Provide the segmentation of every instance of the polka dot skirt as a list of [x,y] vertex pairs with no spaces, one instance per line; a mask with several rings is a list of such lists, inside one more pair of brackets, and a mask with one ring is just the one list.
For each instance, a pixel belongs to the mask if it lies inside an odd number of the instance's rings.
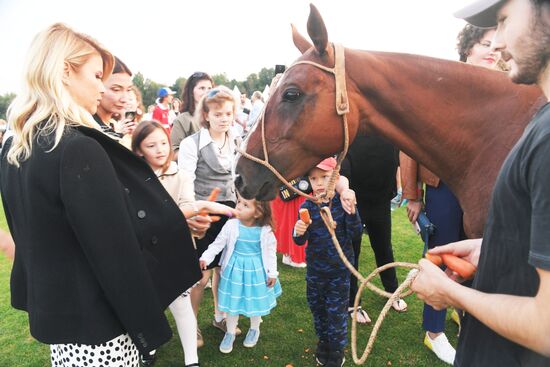
[[56,344],[50,345],[51,353],[52,367],[82,367],[86,366],[93,367],[139,367],[139,352],[130,337],[126,333],[104,343],[97,345],[73,344]]

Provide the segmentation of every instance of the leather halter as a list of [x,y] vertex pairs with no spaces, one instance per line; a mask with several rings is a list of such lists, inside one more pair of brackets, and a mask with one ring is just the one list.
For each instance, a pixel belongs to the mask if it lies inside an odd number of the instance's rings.
[[[334,196],[335,187],[341,164],[347,153],[349,145],[349,136],[347,118],[347,113],[349,113],[349,103],[346,85],[345,62],[344,47],[340,44],[333,44],[335,59],[335,64],[333,69],[314,62],[306,60],[299,61],[292,64],[278,80],[276,75],[273,81],[274,85],[271,90],[275,89],[279,80],[294,66],[302,64],[306,64],[314,66],[335,76],[335,106],[337,114],[342,116],[344,132],[344,149],[338,156],[337,165],[330,178],[326,192],[324,196],[330,199]],[[264,156],[264,160],[251,155],[239,148],[237,150],[241,155],[255,162],[264,166],[268,169],[285,185],[294,192],[316,203],[320,202],[322,198],[309,195],[293,187],[269,162],[269,157],[266,144],[264,114],[270,99],[268,99],[260,115],[261,136]]]

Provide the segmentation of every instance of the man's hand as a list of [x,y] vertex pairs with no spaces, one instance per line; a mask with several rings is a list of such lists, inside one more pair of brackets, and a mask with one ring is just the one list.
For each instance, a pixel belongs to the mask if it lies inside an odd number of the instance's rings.
[[296,235],[298,236],[302,236],[306,231],[309,226],[309,224],[307,224],[301,220],[299,219],[296,223],[294,229]]
[[470,239],[456,242],[445,245],[436,247],[428,251],[431,254],[439,254],[448,253],[464,259],[472,264],[477,267],[478,265],[482,241],[482,238],[476,239]]
[[406,208],[409,221],[413,224],[415,223],[422,208],[422,201],[409,201]]
[[429,261],[425,259],[421,259],[419,263],[420,268],[417,276],[410,288],[417,294],[417,297],[437,310],[441,310],[451,306],[448,295],[452,287],[456,285],[440,268]]
[[343,208],[346,213],[351,215],[355,214],[356,208],[356,195],[353,189],[344,189],[340,195],[341,202]]

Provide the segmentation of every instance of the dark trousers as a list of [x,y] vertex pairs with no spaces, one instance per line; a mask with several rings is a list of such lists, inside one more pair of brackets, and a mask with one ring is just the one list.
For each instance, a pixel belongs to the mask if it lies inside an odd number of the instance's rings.
[[343,349],[347,342],[347,309],[349,293],[349,281],[350,273],[346,272],[336,276],[322,276],[315,274],[307,273],[306,277],[307,291],[307,301],[313,316],[314,325],[316,334],[321,342],[328,343],[331,349]]
[[[437,188],[426,185],[426,201],[425,205],[426,215],[436,227],[435,233],[429,239],[428,245],[429,249],[464,239],[463,224],[463,213],[458,201],[454,195],[442,181]],[[423,326],[424,330],[436,333],[444,331],[445,327],[446,309],[437,311],[427,304],[424,304],[423,317]]]
[[[358,201],[358,206],[360,217],[369,237],[370,243],[375,256],[377,267],[393,262],[394,260],[391,238],[391,205],[390,200],[378,203]],[[385,290],[392,293],[398,288],[398,282],[395,269],[393,268],[380,273],[381,280]],[[361,250],[361,245],[362,233],[352,240],[352,245],[355,256],[354,266],[358,271],[359,257]],[[354,302],[358,289],[358,284],[357,279],[352,275],[350,282],[350,286],[349,307],[353,307]]]

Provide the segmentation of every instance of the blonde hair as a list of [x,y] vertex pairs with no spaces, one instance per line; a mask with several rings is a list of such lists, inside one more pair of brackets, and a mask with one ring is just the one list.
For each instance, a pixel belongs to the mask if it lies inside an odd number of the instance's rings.
[[112,71],[114,60],[112,54],[105,49],[89,36],[74,31],[62,23],[58,23],[51,26],[36,36],[31,45],[25,62],[22,89],[8,109],[8,121],[14,133],[13,142],[7,156],[8,162],[16,166],[30,157],[34,138],[38,134],[48,135],[55,132],[55,139],[52,151],[57,146],[63,134],[65,127],[82,125],[95,128],[95,123],[89,112],[75,102],[62,83],[66,63],[73,70],[77,70],[88,61],[92,55],[99,54],[103,61],[103,80],[109,77]]
[[211,108],[211,106],[220,106],[224,103],[228,101],[233,104],[233,115],[236,116],[237,112],[237,105],[236,101],[232,92],[228,87],[222,85],[216,87],[212,89],[202,97],[198,105],[195,117],[198,121],[201,126],[208,129],[210,128],[210,123],[206,120],[205,115],[207,115]]

